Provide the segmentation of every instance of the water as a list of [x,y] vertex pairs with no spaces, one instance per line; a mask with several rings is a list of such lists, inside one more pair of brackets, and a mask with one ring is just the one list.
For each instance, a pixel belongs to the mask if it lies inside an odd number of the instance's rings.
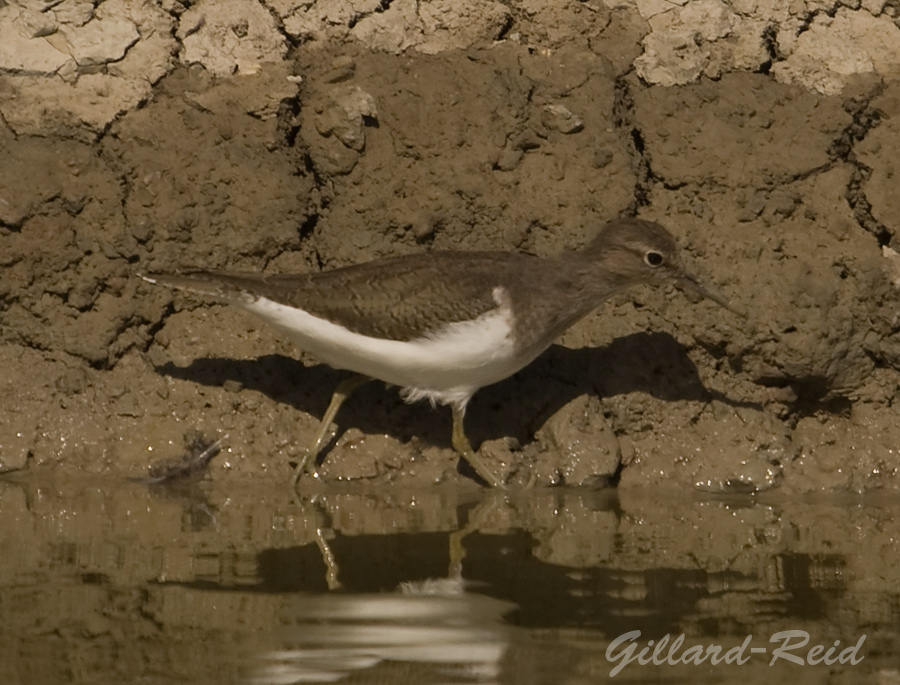
[[[549,490],[513,495],[436,490],[420,492],[321,491],[300,499],[270,483],[174,488],[82,479],[76,481],[0,480],[0,683],[253,683],[516,683],[683,682],[900,683],[900,564],[898,558],[900,503],[886,498],[824,498],[818,501],[693,498],[652,491],[588,492]],[[804,660],[816,643],[834,664],[798,665],[785,656],[768,665],[778,644],[769,638],[782,631],[796,631],[792,644],[808,634],[809,644],[786,653]],[[622,663],[629,644],[647,663]],[[731,649],[732,659],[712,666],[710,653],[724,657]],[[668,640],[653,664],[653,648],[668,634]],[[680,648],[667,651],[684,634]],[[619,637],[640,630],[631,641]]]

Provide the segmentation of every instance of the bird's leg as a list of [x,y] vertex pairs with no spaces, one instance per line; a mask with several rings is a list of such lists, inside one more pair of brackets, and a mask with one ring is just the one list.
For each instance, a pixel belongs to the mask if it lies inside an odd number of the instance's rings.
[[315,467],[318,456],[328,439],[331,425],[339,409],[345,400],[351,396],[355,390],[372,379],[364,375],[354,374],[340,382],[333,394],[328,407],[320,422],[319,427],[309,449],[299,460],[295,468],[292,481],[295,488],[304,471],[315,475]]
[[479,476],[492,487],[502,487],[503,483],[493,472],[473,449],[464,431],[463,422],[465,411],[465,406],[460,407],[455,403],[451,405],[453,422],[452,431],[452,444],[454,448],[474,469]]
[[505,507],[509,505],[508,494],[501,489],[493,491],[470,510],[466,525],[449,535],[449,553],[450,563],[448,573],[448,578],[456,580],[462,580],[463,563],[466,553],[463,542],[465,538],[473,532],[478,532],[483,527],[490,516],[498,514]]

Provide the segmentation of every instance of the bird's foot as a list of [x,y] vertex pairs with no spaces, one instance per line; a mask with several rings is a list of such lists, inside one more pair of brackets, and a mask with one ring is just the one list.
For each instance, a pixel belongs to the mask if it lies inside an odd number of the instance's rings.
[[295,491],[300,478],[306,473],[315,478],[319,478],[316,468],[316,461],[323,449],[334,437],[332,423],[341,405],[357,388],[371,380],[369,377],[355,374],[341,381],[333,394],[328,407],[320,423],[310,448],[301,456],[294,470],[292,481],[292,486]]
[[295,491],[300,480],[304,476],[320,479],[320,476],[317,470],[315,456],[312,450],[307,450],[298,460],[293,472],[292,479],[292,487]]
[[498,477],[482,458],[479,454],[470,449],[461,453],[462,458],[475,470],[479,477],[487,483],[490,487],[495,488],[505,489],[506,486],[504,480]]

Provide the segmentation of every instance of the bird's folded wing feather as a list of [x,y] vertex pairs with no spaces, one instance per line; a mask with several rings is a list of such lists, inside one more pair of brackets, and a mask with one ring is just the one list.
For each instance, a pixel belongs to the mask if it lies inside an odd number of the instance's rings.
[[366,335],[395,340],[410,340],[451,323],[472,319],[498,307],[493,290],[504,283],[505,277],[511,269],[520,269],[529,257],[516,255],[511,261],[508,253],[481,253],[434,252],[386,259],[319,273],[295,275],[259,275],[201,271],[170,275],[144,275],[148,281],[195,292],[238,304],[254,302],[261,297],[300,309]]

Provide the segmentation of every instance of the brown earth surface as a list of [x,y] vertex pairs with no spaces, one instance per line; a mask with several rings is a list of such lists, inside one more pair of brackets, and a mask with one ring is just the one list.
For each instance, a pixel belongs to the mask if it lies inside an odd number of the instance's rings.
[[[349,17],[320,2],[316,11],[247,2],[145,5],[108,0],[82,25],[57,12],[58,27],[16,34],[32,48],[42,42],[42,64],[67,45],[56,71],[2,62],[0,114],[0,408],[0,468],[142,477],[152,463],[177,457],[196,433],[226,447],[208,468],[211,480],[257,478],[286,483],[341,374],[308,359],[263,324],[239,311],[149,286],[137,273],[191,267],[270,272],[309,271],[431,249],[506,249],[547,255],[583,245],[604,222],[624,214],[658,220],[679,237],[694,268],[750,315],[746,321],[674,290],[639,289],[608,302],[517,376],[480,392],[469,406],[469,436],[513,483],[596,485],[617,479],[620,488],[651,484],[718,492],[780,488],[787,492],[900,489],[900,430],[893,405],[900,394],[900,257],[890,248],[899,229],[895,168],[900,151],[900,74],[890,52],[853,73],[837,69],[804,82],[820,33],[834,29],[862,55],[879,51],[865,42],[900,30],[889,8],[832,8],[778,19],[780,44],[761,29],[752,51],[732,19],[730,33],[697,34],[697,72],[661,71],[650,38],[678,32],[638,3],[480,3],[463,19],[445,3],[424,3],[411,24],[408,3],[353,3]],[[322,478],[419,485],[450,481],[473,486],[449,445],[449,411],[402,403],[395,391],[371,384],[341,411],[337,439],[320,470]],[[100,23],[125,27],[127,35],[100,57],[84,31]],[[34,26],[33,10],[22,9],[15,26]]]

